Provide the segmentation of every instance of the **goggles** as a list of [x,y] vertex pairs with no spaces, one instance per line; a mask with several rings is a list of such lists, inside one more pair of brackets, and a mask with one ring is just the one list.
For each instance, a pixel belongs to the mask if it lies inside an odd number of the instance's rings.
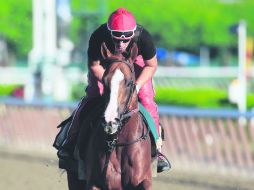
[[124,32],[118,31],[111,31],[111,35],[113,38],[120,39],[131,39],[134,35],[134,31],[128,31]]
[[111,32],[111,36],[116,39],[123,40],[121,41],[125,40],[129,39],[128,40],[134,37],[135,33],[133,32],[136,30],[136,26],[133,30],[124,31],[116,30],[110,30],[108,26],[108,30]]
[[114,43],[119,44],[120,42],[127,43],[131,40],[129,39],[117,39],[113,37],[112,39]]

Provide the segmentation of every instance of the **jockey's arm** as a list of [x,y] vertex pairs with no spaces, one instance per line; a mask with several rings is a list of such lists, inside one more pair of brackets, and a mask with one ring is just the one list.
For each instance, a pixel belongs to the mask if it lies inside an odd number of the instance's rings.
[[136,83],[140,88],[148,81],[152,78],[158,66],[156,54],[155,56],[148,60],[144,60],[145,65],[139,77],[137,78]]
[[91,71],[95,76],[98,80],[102,81],[103,75],[105,71],[105,70],[100,64],[100,60],[96,60],[96,61],[89,59],[89,67]]

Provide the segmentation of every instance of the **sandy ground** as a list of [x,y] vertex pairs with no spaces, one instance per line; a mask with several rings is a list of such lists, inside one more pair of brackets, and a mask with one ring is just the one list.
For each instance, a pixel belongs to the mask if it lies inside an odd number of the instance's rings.
[[[56,159],[48,156],[36,156],[36,157],[26,154],[9,153],[0,151],[0,190],[67,190],[66,173],[58,169]],[[200,173],[173,169],[169,172],[165,172],[154,179],[153,185],[153,189],[158,190],[222,190],[254,190],[254,178],[219,175],[208,173]]]

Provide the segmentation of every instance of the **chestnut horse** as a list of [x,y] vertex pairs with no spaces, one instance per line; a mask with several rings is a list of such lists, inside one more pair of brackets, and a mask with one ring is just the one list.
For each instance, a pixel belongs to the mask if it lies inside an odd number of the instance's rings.
[[106,189],[111,190],[128,190],[143,189],[148,190],[152,189],[151,152],[151,140],[149,134],[149,130],[146,126],[138,109],[138,100],[137,93],[135,89],[135,78],[133,61],[134,61],[137,55],[137,47],[135,44],[131,50],[128,58],[125,58],[121,55],[112,55],[104,43],[101,50],[105,60],[106,70],[103,78],[104,88],[104,95],[106,108],[101,118],[98,118],[96,126],[92,126],[94,130],[89,141],[84,160],[85,160],[85,171],[86,175],[87,189],[94,190]]

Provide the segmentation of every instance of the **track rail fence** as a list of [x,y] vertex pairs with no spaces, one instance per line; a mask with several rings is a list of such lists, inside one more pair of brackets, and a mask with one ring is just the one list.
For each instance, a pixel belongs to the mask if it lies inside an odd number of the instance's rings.
[[[208,110],[188,109],[173,107],[159,106],[160,120],[164,127],[166,139],[163,146],[163,151],[169,158],[172,163],[173,167],[184,167],[189,169],[193,169],[197,167],[213,168],[217,171],[228,172],[236,171],[254,175],[254,120],[253,113],[248,113],[244,115],[240,115],[237,111],[217,110]],[[55,105],[40,103],[29,104],[21,102],[6,101],[0,103],[0,147],[13,148],[23,150],[34,150],[44,152],[54,152],[52,145],[54,138],[58,131],[56,127],[63,119],[70,115],[75,106],[73,105]],[[241,118],[246,118],[245,125]]]
[[241,172],[254,175],[254,114],[250,112],[241,115],[238,111],[221,110],[191,109],[169,107],[161,106],[160,109],[160,120],[165,129],[166,140],[164,144],[164,149],[169,158],[179,165],[188,167],[201,166],[208,168],[213,168],[216,170]]

